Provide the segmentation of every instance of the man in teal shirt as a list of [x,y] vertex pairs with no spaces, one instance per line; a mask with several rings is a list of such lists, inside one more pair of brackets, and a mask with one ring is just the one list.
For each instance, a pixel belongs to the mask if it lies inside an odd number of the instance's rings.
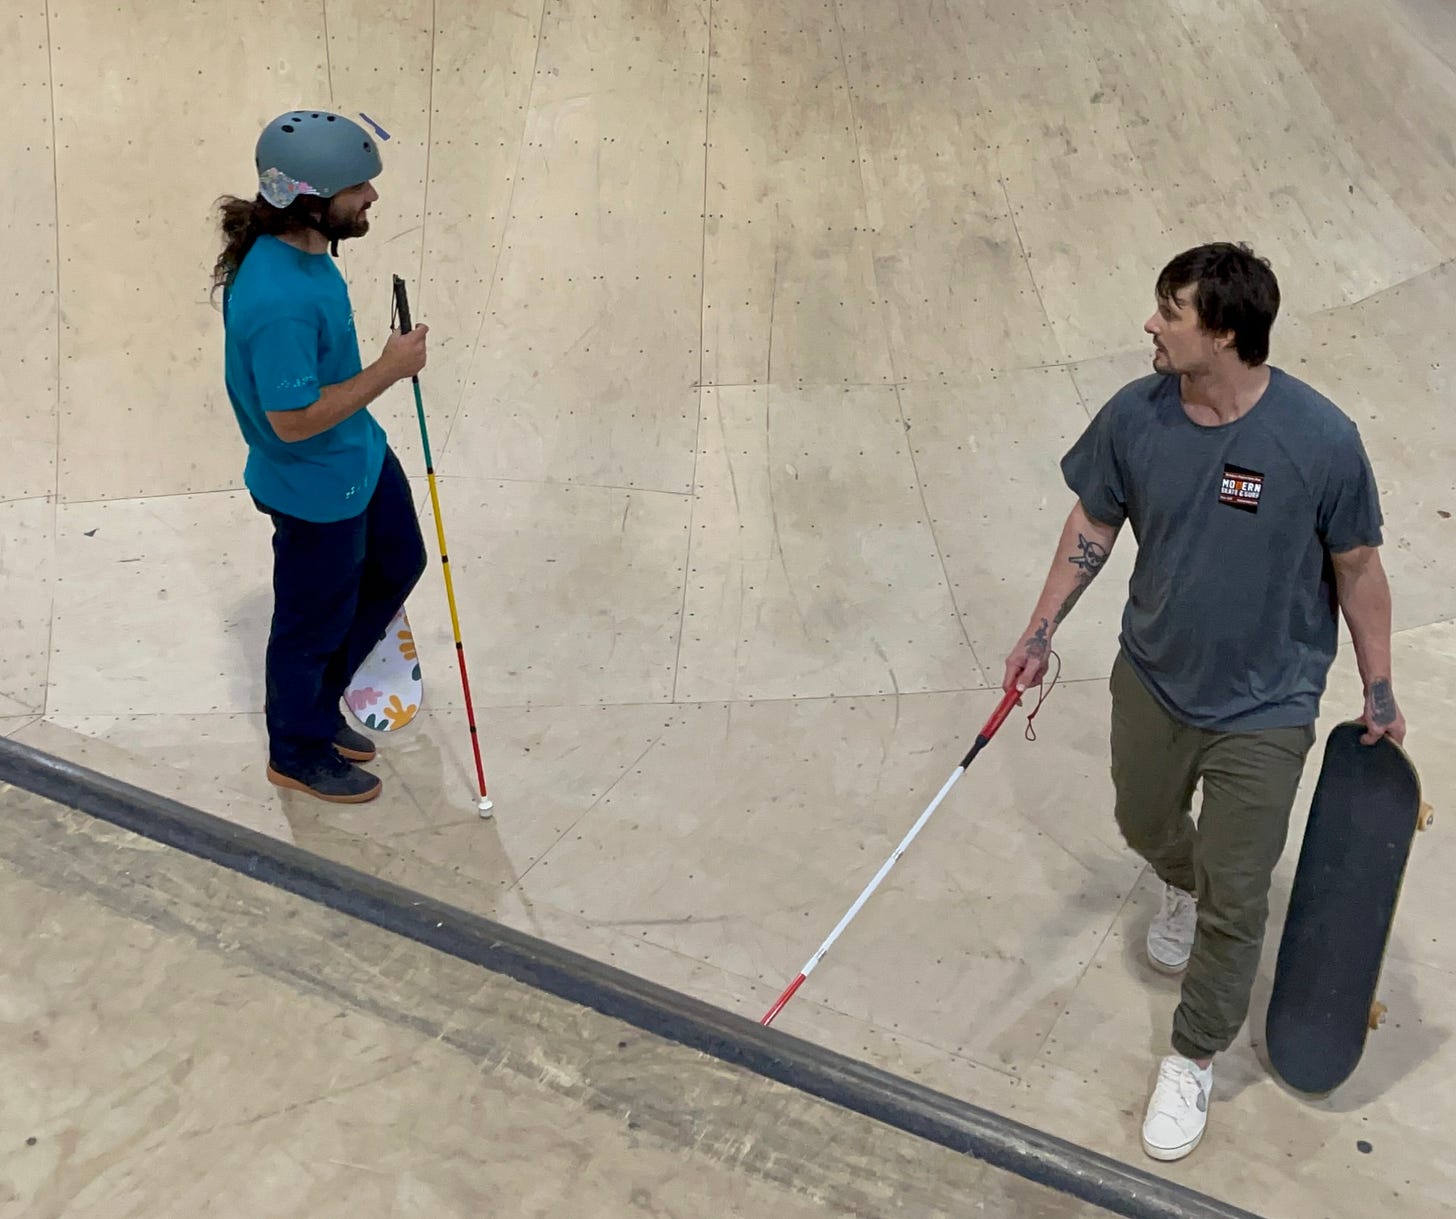
[[382,429],[366,408],[387,389],[424,368],[427,326],[391,336],[379,358],[366,368],[361,361],[347,286],[330,255],[341,240],[365,235],[382,162],[373,136],[350,119],[323,111],[297,110],[279,116],[263,130],[256,148],[259,194],[250,201],[226,196],[219,205],[225,246],[214,269],[214,287],[224,288],[225,378],[228,394],[248,450],[244,479],[256,506],[274,521],[274,610],[265,663],[270,782],[336,802],[360,802],[377,796],[381,781],[355,764],[375,756],[372,741],[346,725],[339,704],[348,682],[418,581],[427,560],[408,483]]

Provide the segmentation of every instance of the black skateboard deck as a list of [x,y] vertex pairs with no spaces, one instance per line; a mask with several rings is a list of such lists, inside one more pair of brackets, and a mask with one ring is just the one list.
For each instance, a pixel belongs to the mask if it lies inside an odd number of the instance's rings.
[[1343,1083],[1358,1065],[1369,1032],[1380,1025],[1386,1010],[1377,1000],[1377,986],[1401,886],[1415,833],[1430,823],[1430,809],[1422,803],[1418,774],[1404,750],[1387,736],[1368,746],[1359,742],[1366,729],[1360,721],[1337,724],[1329,733],[1294,878],[1266,1019],[1266,1044],[1271,1066],[1287,1085],[1306,1094],[1324,1095]]

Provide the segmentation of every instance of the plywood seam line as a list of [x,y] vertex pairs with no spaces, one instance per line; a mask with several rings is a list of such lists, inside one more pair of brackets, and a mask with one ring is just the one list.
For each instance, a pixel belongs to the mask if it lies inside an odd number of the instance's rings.
[[[337,112],[339,107],[336,98],[333,77],[332,49],[329,23],[328,0],[319,0],[319,10],[323,33],[325,86],[325,93],[328,99],[330,108]],[[337,243],[334,248],[337,252],[334,256],[341,265],[340,270],[346,281],[350,284],[352,293],[352,277],[350,273],[349,247],[347,243]]]
[[[605,802],[627,777],[635,772],[653,750],[657,748],[666,735],[665,730],[652,740],[639,755],[621,769],[620,773],[606,785],[598,796],[548,845],[543,849],[503,892],[508,893],[517,893],[527,905],[538,904],[550,906],[554,909],[562,909],[547,902],[534,903],[525,894],[521,887],[526,878],[539,865],[591,815]],[[574,911],[564,910],[563,912],[574,917],[580,917]]]
[[545,31],[545,18],[551,0],[543,0],[537,19],[537,28],[531,68],[531,75],[524,102],[517,151],[510,178],[511,185],[504,211],[495,255],[477,332],[472,343],[462,377],[459,396],[444,429],[446,450],[464,407],[470,384],[470,376],[476,362],[498,283],[500,267],[515,212],[515,201],[520,179],[540,63],[540,53]]
[[1075,364],[1053,366],[1056,367],[1065,368],[1071,385],[1077,396],[1085,417],[1090,421],[1094,416],[1095,412],[1090,408],[1087,397],[1078,381]]
[[993,683],[993,678],[981,661],[971,639],[955,589],[954,583],[945,561],[945,555],[928,502],[915,452],[910,423],[905,414],[901,387],[897,382],[893,388],[908,455],[927,529],[935,546],[937,560],[955,616],[963,638],[983,681],[989,688]]
[[840,67],[844,82],[850,121],[850,131],[854,146],[856,170],[861,194],[861,207],[864,224],[864,232],[870,248],[870,271],[875,297],[875,312],[884,339],[886,356],[890,370],[890,381],[897,384],[901,378],[897,367],[894,338],[885,295],[881,281],[875,238],[878,234],[872,220],[868,187],[865,180],[863,151],[860,140],[859,123],[854,91],[849,69],[848,55],[840,5],[840,0],[834,0],[832,5],[839,48]]
[[[437,69],[438,7],[437,0],[431,0],[429,65],[426,104],[425,163],[423,177],[418,278],[414,293],[417,316],[427,316],[428,301],[424,294],[426,279],[425,271],[430,215],[429,205],[432,174],[434,91]],[[453,415],[445,428],[439,447],[440,457],[444,457],[448,451],[454,420]]]
[[780,207],[776,201],[774,211],[774,223],[772,231],[773,263],[767,335],[764,383],[770,393],[773,384],[772,367],[774,334],[776,318],[777,290],[779,279],[780,247],[779,240],[779,227]]
[[1301,320],[1329,317],[1346,310],[1350,310],[1378,300],[1385,295],[1396,293],[1411,284],[1442,272],[1456,264],[1456,258],[1444,258],[1423,270],[1349,301],[1304,313],[1296,313],[1292,315]]
[[711,142],[713,43],[713,2],[709,0],[706,7],[705,55],[704,67],[703,188],[701,219],[702,223],[700,255],[699,361],[698,383],[700,388],[704,385],[706,333],[706,263],[709,216],[709,190],[710,178],[709,165]]
[[1035,270],[1028,256],[1005,176],[1001,171],[999,145],[996,150],[997,180],[1001,186],[1006,205],[1008,219],[1016,237],[1020,258],[1035,293],[1044,324],[1061,357],[1060,364],[1071,363],[1049,313],[1041,287],[1037,280]]
[[1425,622],[1399,628],[1392,629],[1392,639],[1428,630],[1432,627],[1449,625],[1456,621],[1456,616],[1450,615]]
[[[1076,980],[1069,992],[1075,994],[1107,944],[1121,926],[1125,912],[1132,903],[1145,877],[1151,874],[1157,879],[1150,866],[1144,866],[1130,882],[1126,894],[1108,923],[1106,930],[1095,947],[1088,951],[1086,962],[1078,972]],[[1068,1004],[1059,1001],[1055,1017],[1051,1021],[1036,1046],[1035,1056],[1040,1059],[1063,1017],[1067,1014]]]
[[708,246],[711,121],[712,44],[713,20],[712,0],[708,0],[706,15],[703,96],[703,171],[699,268],[700,293],[699,310],[699,367],[696,386],[697,412],[692,467],[688,490],[689,519],[682,563],[682,597],[679,611],[670,702],[677,703],[682,664],[682,652],[687,623],[697,502],[700,490],[698,476],[702,447],[703,418],[707,396],[704,386],[706,331],[706,258]]
[[[68,507],[94,507],[117,503],[140,504],[161,500],[174,500],[184,497],[189,500],[242,495],[247,495],[246,487],[219,487],[213,489],[178,492],[169,490],[152,494],[136,494],[123,497],[71,498],[66,501]],[[40,497],[17,497],[23,499]]]
[[[59,148],[59,134],[57,126],[56,81],[50,0],[46,0],[45,8],[48,87],[50,103],[50,140],[52,152],[54,259],[53,299],[55,311],[56,338],[53,405],[54,411],[54,439],[53,482],[50,498],[50,523],[53,557],[56,553],[59,534],[60,481],[62,457],[63,385],[63,339],[64,329],[61,290],[62,271]],[[54,587],[58,574],[53,564],[52,577],[46,623],[47,632],[42,690],[39,709],[42,720],[48,717],[52,687],[51,674],[54,655],[56,606]]]

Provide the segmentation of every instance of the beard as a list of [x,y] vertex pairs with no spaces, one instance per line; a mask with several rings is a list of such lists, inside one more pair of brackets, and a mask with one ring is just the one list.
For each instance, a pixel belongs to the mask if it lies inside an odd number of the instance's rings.
[[331,242],[336,243],[340,241],[365,236],[369,230],[369,222],[365,213],[366,209],[361,208],[350,214],[340,215],[331,206],[324,216],[319,226],[321,233]]

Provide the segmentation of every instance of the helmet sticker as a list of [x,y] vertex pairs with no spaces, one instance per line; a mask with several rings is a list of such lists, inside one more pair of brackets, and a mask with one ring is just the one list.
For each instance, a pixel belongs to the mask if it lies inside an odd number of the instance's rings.
[[391,136],[373,119],[363,112],[359,112],[360,116],[369,127],[372,128],[378,138],[384,141],[390,140]]
[[275,208],[283,209],[287,207],[297,198],[303,195],[318,195],[317,190],[308,183],[295,180],[274,166],[260,175],[259,186],[260,192],[266,201]]

